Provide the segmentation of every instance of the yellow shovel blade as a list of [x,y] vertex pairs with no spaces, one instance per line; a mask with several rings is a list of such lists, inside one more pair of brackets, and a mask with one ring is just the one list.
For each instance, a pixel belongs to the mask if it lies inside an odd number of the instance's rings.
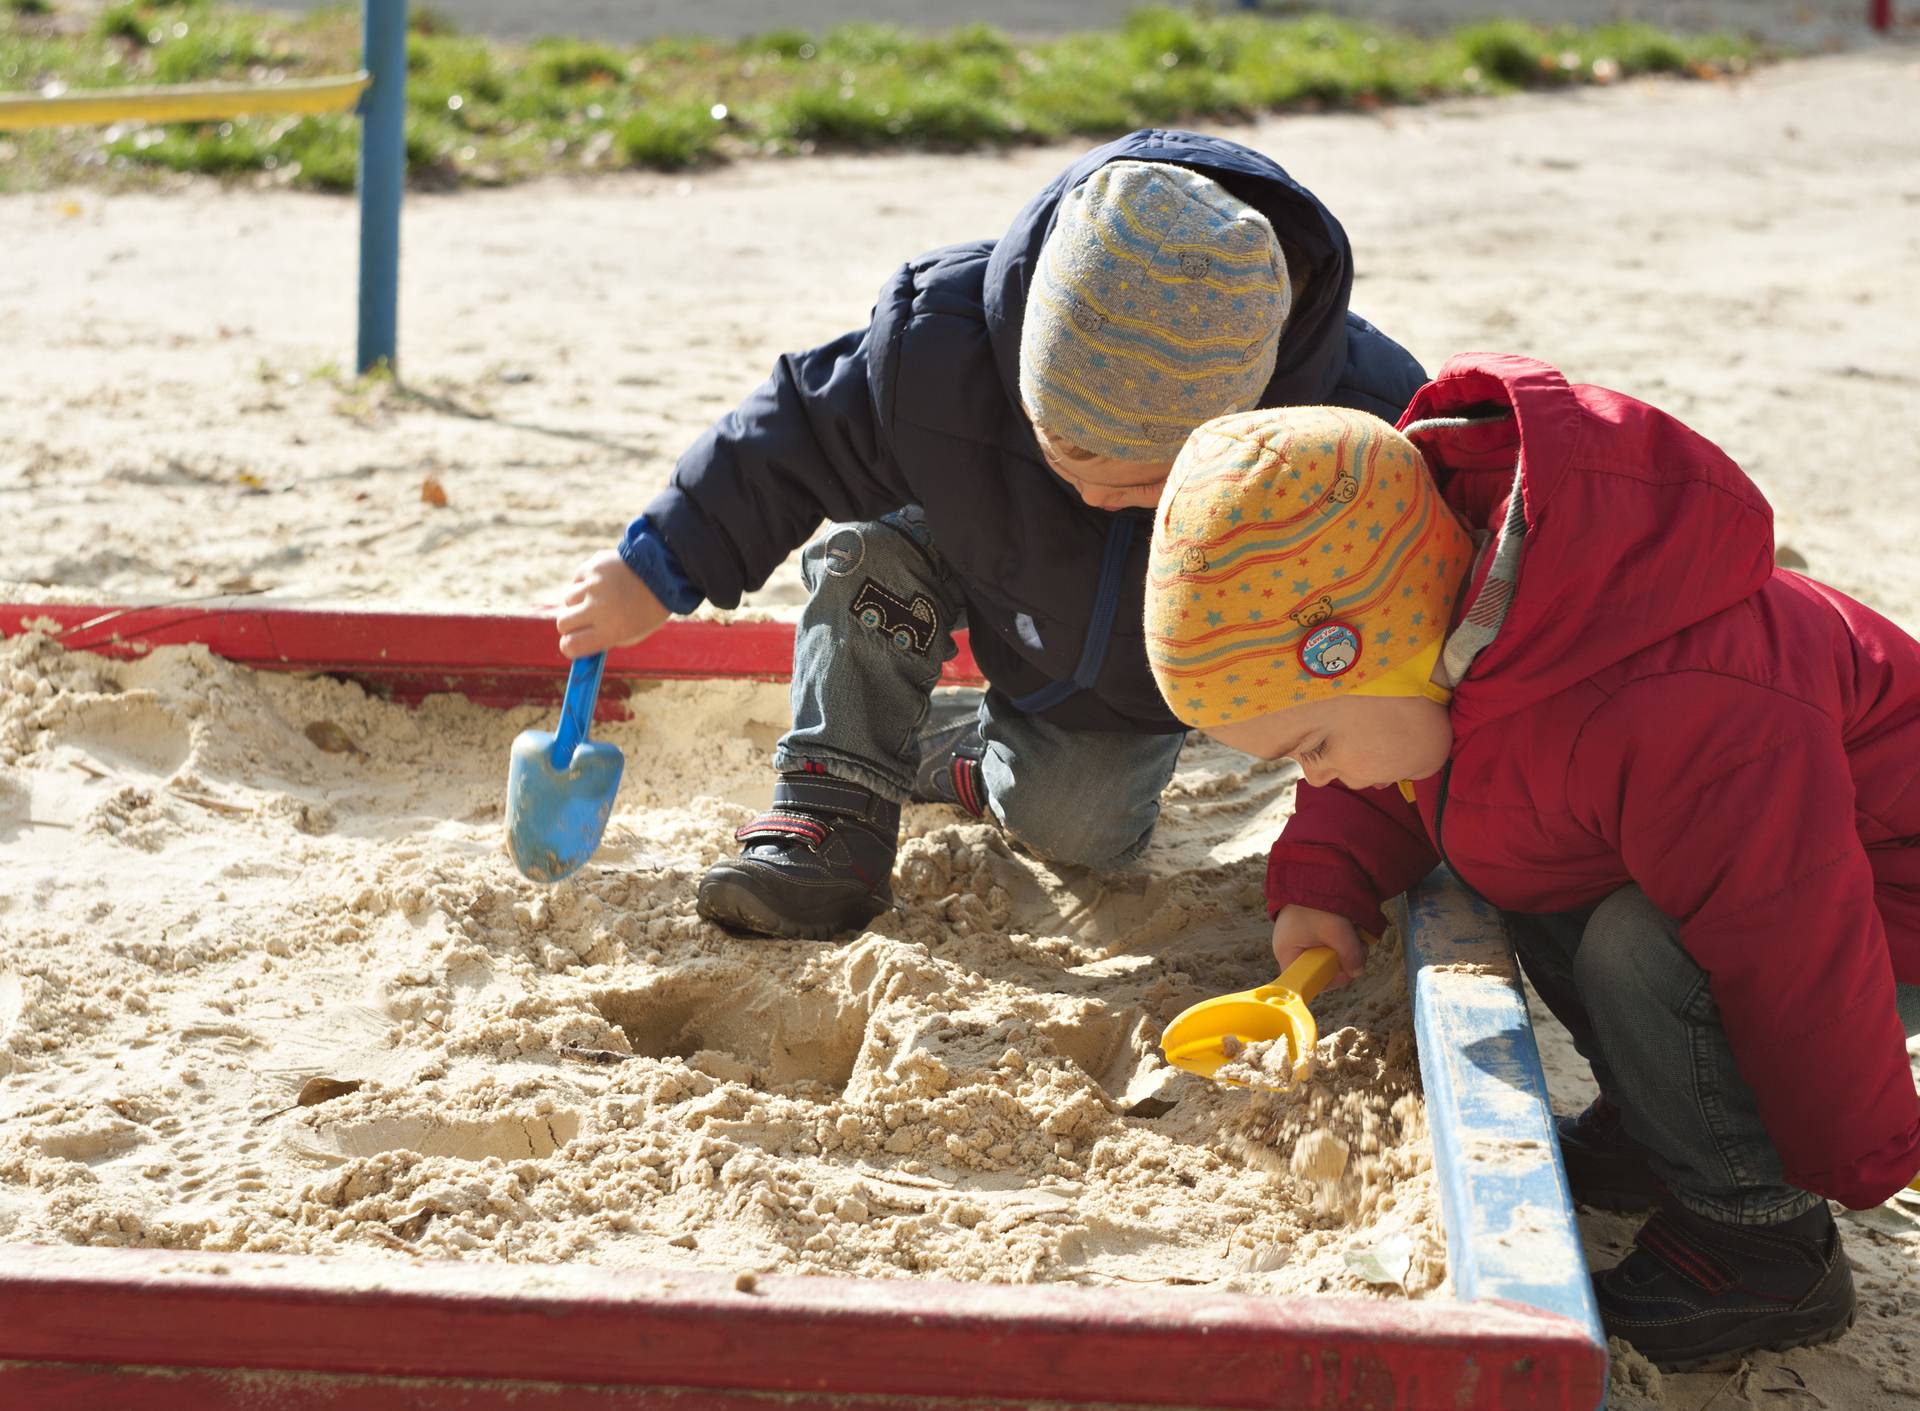
[[1338,961],[1331,949],[1319,948],[1303,953],[1271,984],[1200,1002],[1179,1014],[1165,1029],[1161,1045],[1166,1060],[1174,1066],[1220,1081],[1236,1081],[1217,1078],[1217,1071],[1227,1060],[1225,1041],[1231,1036],[1242,1045],[1286,1039],[1292,1064],[1296,1071],[1317,1042],[1317,1026],[1307,1005],[1338,970]]

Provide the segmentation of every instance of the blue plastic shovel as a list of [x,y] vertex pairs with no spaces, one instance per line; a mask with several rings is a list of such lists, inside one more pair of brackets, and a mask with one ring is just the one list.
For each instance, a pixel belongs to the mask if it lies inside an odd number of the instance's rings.
[[569,875],[589,859],[598,846],[608,820],[623,771],[623,755],[616,745],[587,738],[606,658],[604,652],[573,660],[557,731],[526,729],[517,736],[511,751],[506,807],[509,849],[519,872],[533,881],[553,883]]

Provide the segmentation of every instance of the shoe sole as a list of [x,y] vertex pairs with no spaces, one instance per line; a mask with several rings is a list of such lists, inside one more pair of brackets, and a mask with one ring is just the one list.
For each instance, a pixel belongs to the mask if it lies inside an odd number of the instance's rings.
[[1803,1336],[1779,1339],[1730,1351],[1713,1352],[1691,1359],[1665,1360],[1649,1356],[1648,1360],[1662,1372],[1723,1371],[1736,1368],[1748,1354],[1760,1351],[1786,1351],[1794,1349],[1821,1346],[1837,1340],[1853,1327],[1856,1313],[1850,1311],[1843,1324],[1811,1332]]
[[856,930],[886,910],[889,903],[877,899],[869,913],[855,921],[839,917],[828,920],[809,920],[779,913],[737,876],[703,877],[696,894],[696,911],[701,917],[730,930],[759,935],[802,940],[826,941],[843,932]]

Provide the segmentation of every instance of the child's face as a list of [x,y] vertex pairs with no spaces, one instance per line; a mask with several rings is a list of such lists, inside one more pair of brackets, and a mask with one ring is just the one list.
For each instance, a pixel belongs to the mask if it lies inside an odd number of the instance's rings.
[[1401,780],[1417,780],[1439,772],[1451,752],[1453,738],[1448,707],[1426,698],[1353,696],[1303,704],[1234,724],[1207,728],[1206,733],[1232,747],[1264,759],[1291,758],[1300,766],[1308,783],[1318,786],[1338,782],[1354,789],[1390,786]]
[[1035,423],[1035,437],[1051,470],[1074,490],[1088,505],[1108,512],[1128,508],[1155,508],[1172,467],[1170,463],[1122,461],[1099,455],[1051,438]]

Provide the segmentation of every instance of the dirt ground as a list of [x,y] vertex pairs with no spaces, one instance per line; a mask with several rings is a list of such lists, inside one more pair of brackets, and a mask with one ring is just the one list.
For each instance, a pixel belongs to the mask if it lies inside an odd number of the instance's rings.
[[[831,158],[408,201],[400,388],[350,385],[355,220],[350,202],[194,186],[170,195],[0,197],[0,426],[3,596],[170,597],[257,589],[283,598],[524,608],[548,601],[579,558],[611,541],[699,427],[730,406],[781,350],[856,324],[893,261],[934,243],[995,232],[1069,151],[962,157]],[[72,943],[105,927],[136,958],[137,917],[113,922],[49,868],[40,804],[97,848],[172,859],[180,946],[213,976],[318,950],[334,969],[258,983],[282,1010],[224,1017],[192,986],[113,1020],[92,995],[53,1001],[17,962],[0,981],[0,1025],[16,1038],[71,1022],[104,1063],[141,1028],[179,1091],[225,1093],[244,1112],[401,1025],[441,1046],[374,1075],[380,1085],[300,1116],[310,1160],[366,1174],[286,1212],[314,1249],[397,1224],[456,1250],[540,1214],[555,1240],[666,1237],[678,1185],[703,1161],[718,1186],[765,1211],[806,1259],[805,1212],[848,1195],[910,1233],[872,1246],[876,1261],[970,1259],[967,1239],[937,1249],[932,1227],[1028,1229],[1039,1267],[1124,1270],[1125,1219],[1067,1241],[1054,1226],[1085,1224],[1088,1153],[1114,1115],[1086,1087],[1048,1077],[1032,1112],[1079,1111],[1008,1135],[1024,1178],[1068,1191],[1004,1208],[939,1189],[874,1197],[781,1164],[825,1160],[816,1108],[856,1097],[944,1147],[941,1093],[928,1073],[862,1064],[868,1038],[834,1030],[833,1094],[766,1073],[750,1113],[725,1091],[767,1058],[697,1031],[713,988],[686,995],[687,1032],[661,1036],[635,1024],[650,950],[732,964],[684,929],[686,878],[750,806],[780,701],[734,701],[735,757],[661,779],[720,779],[705,810],[649,793],[633,807],[682,809],[664,828],[639,812],[618,837],[669,891],[610,880],[591,900],[645,917],[637,937],[612,931],[589,905],[542,917],[484,864],[487,793],[346,694],[311,695],[174,658],[110,683],[16,645],[4,678],[36,771],[68,757],[87,766],[0,799],[0,931],[43,964],[108,965]],[[1433,366],[1463,347],[1521,350],[1666,406],[1727,447],[1774,500],[1780,536],[1817,574],[1909,626],[1920,625],[1919,508],[1902,489],[1919,459],[1920,135],[1910,116],[1920,56],[1899,48],[1811,61],[1724,85],[1649,84],[1538,99],[1256,124],[1230,134],[1272,152],[1339,212],[1359,252],[1355,303]],[[1257,969],[1257,937],[1228,920],[1286,803],[1286,781],[1203,751],[1187,771],[1195,828],[1175,831],[1088,941],[1071,927],[1021,931],[1026,905],[1074,915],[1054,887],[960,826],[927,818],[913,896],[974,929],[1047,941],[1018,960],[1109,1009],[1165,1004],[1134,960],[1185,934],[1198,959],[1153,964],[1204,987]],[[1893,1206],[1845,1225],[1863,1291],[1862,1325],[1835,1348],[1755,1360],[1733,1373],[1622,1382],[1616,1403],[1692,1409],[1915,1407],[1916,1224]],[[437,1169],[403,1180],[382,1153],[437,1131],[460,1152],[582,1131],[653,1100],[691,1103],[737,1149],[743,1122],[787,1123],[785,1154],[657,1148],[582,1147],[663,1212],[647,1231],[581,1225],[539,1171],[478,1191]],[[870,1019],[880,971],[923,976],[887,1053],[959,1044],[942,1082],[1021,1091],[1003,1049],[1031,1070],[1131,1082],[1114,1053],[1068,1055],[1037,1029],[1018,1038],[943,1020],[999,993],[982,955],[927,979],[905,934],[883,937],[867,970],[847,950],[795,963]],[[79,1106],[88,1074],[8,1078],[9,1162],[169,1166],[212,1200],[237,1200],[261,1174],[208,1165],[205,1115],[164,1110],[158,1079],[111,1116]],[[682,1089],[579,1070],[567,1102],[460,1065],[533,1045],[618,1048],[675,1050]],[[196,1219],[246,1245],[241,1225],[80,1199],[24,1208],[10,1192],[0,1231],[185,1229]],[[299,756],[301,727],[323,717],[426,770],[404,789],[359,755]],[[250,899],[285,936],[286,956],[254,957],[219,919],[232,898]],[[288,902],[277,848],[331,874],[326,905]],[[429,721],[486,758],[517,722]],[[211,884],[234,818],[270,832]],[[604,930],[636,973],[615,983],[589,975]],[[888,1148],[863,1107],[842,1140],[853,1154]],[[790,564],[753,601],[777,609],[799,599]],[[22,1120],[59,1128],[60,1152],[20,1146]],[[1199,1136],[1184,1157],[1196,1182],[1222,1179]],[[1597,1252],[1617,1250],[1627,1226],[1597,1219],[1586,1230]],[[1174,895],[1197,855],[1211,858],[1202,895]],[[1579,1101],[1577,1065],[1553,1062],[1560,1100]],[[1218,1267],[1264,1277],[1257,1243]],[[136,721],[90,700],[135,692]],[[634,751],[672,740],[669,709]],[[446,490],[443,508],[420,498],[428,475]]]
[[[60,194],[0,199],[0,307],[9,367],[0,389],[0,505],[31,507],[11,518],[0,578],[101,594],[175,595],[252,588],[310,597],[527,607],[548,601],[585,554],[612,541],[695,434],[760,378],[779,353],[863,322],[874,292],[898,258],[949,240],[995,233],[1071,152],[1037,149],[960,158],[838,157],[743,165],[696,178],[635,177],[408,200],[403,237],[400,367],[416,397],[338,385],[353,348],[356,212],[348,200],[191,187],[178,195]],[[1913,275],[1920,255],[1920,140],[1910,116],[1920,53],[1899,49],[1784,66],[1737,83],[1671,84],[1250,125],[1230,133],[1272,153],[1335,208],[1357,248],[1356,305],[1434,367],[1462,348],[1519,350],[1667,407],[1730,450],[1774,500],[1780,538],[1806,556],[1813,572],[1907,622],[1920,619],[1908,519],[1875,492],[1880,468],[1914,465],[1920,425],[1903,413],[1919,384]],[[797,603],[791,566],[750,601]],[[419,501],[427,473],[446,488],[444,509]]]

